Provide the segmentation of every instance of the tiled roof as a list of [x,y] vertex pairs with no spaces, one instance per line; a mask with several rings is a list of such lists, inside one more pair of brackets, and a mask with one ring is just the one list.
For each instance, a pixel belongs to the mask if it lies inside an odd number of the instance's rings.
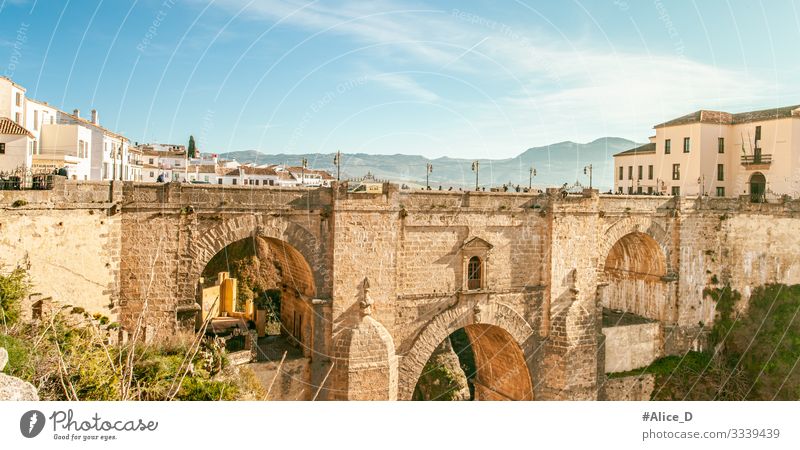
[[644,145],[631,149],[613,155],[614,157],[621,156],[625,156],[643,154],[651,154],[655,153],[656,149],[656,143],[649,143]]
[[30,137],[34,137],[28,130],[7,117],[0,117],[0,134],[5,135],[26,135]]
[[260,167],[244,166],[240,166],[240,167],[245,175],[259,175],[272,176],[276,176],[277,174],[274,167]]
[[205,164],[203,165],[192,165],[188,166],[187,171],[190,173],[204,173],[202,174],[211,173],[217,173],[217,166],[209,164]]
[[703,110],[697,111],[657,125],[653,128],[657,128],[694,123],[700,123],[723,124],[728,125],[746,123],[793,117],[800,117],[800,105],[788,106],[733,114],[721,111]]

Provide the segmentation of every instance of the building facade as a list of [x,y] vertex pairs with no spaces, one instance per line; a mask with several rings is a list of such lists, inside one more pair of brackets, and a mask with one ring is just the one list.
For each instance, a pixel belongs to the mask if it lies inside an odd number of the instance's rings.
[[734,114],[725,112],[702,110],[655,126],[656,133],[647,144],[614,155],[614,192],[621,194],[651,194],[664,195],[734,197],[746,195],[759,202],[786,196],[797,197],[800,193],[800,105]]
[[[69,114],[44,102],[27,98],[25,88],[6,77],[0,77],[0,120],[4,125],[3,130],[9,130],[11,134],[0,134],[0,172],[18,171],[49,172],[65,169],[68,178],[76,180],[138,180],[135,168],[127,167],[129,142],[127,138],[100,126],[97,111],[93,110],[90,119],[81,118],[78,109]],[[20,152],[21,145],[27,146],[27,152]],[[3,147],[8,148],[6,152],[1,151]]]

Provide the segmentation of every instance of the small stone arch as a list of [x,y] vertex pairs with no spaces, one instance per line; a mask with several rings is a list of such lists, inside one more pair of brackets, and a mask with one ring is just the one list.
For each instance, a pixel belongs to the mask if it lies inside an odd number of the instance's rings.
[[666,270],[669,271],[669,257],[670,253],[669,244],[669,236],[663,227],[648,217],[636,216],[632,217],[627,217],[612,224],[604,231],[598,247],[597,256],[598,265],[597,270],[598,274],[602,274],[605,269],[606,258],[613,246],[625,236],[634,233],[642,233],[651,237],[659,246],[664,256],[667,267]]
[[505,331],[521,349],[530,383],[530,398],[533,399],[532,367],[536,348],[534,330],[525,319],[510,307],[493,301],[487,304],[461,301],[456,306],[437,315],[417,336],[408,352],[403,356],[399,369],[399,378],[397,399],[402,400],[411,400],[417,382],[429,357],[442,342],[458,329],[473,325],[485,326],[492,325]]
[[648,218],[625,218],[609,228],[601,245],[598,260],[598,280],[604,284],[605,288],[599,291],[600,301],[604,308],[664,322],[673,322],[676,309],[674,297],[676,279],[669,271],[668,235],[660,226]]

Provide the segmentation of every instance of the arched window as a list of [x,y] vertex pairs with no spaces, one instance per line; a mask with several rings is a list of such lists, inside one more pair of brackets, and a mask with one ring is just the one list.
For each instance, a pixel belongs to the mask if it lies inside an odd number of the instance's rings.
[[482,261],[478,256],[474,256],[469,259],[467,270],[467,279],[468,281],[467,286],[469,290],[476,290],[482,288]]

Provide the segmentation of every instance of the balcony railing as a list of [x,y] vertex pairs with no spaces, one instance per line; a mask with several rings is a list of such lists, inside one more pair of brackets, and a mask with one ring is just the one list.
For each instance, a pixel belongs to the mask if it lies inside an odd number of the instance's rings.
[[772,154],[755,154],[753,155],[741,155],[741,164],[746,166],[749,165],[767,165],[771,164],[772,160]]

